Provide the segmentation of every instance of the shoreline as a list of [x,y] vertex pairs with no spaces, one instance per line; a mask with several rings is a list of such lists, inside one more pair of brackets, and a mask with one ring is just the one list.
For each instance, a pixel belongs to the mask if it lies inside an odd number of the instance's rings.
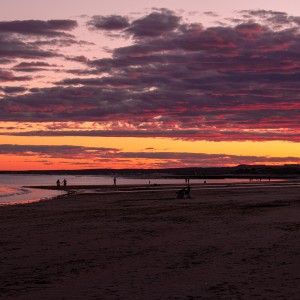
[[215,188],[224,187],[255,187],[259,186],[263,187],[274,186],[281,186],[300,185],[300,180],[297,179],[293,180],[285,180],[267,181],[260,181],[238,182],[224,182],[212,183],[208,181],[203,183],[170,183],[148,184],[141,183],[133,184],[109,185],[105,184],[101,185],[90,185],[86,184],[62,186],[58,187],[53,185],[30,185],[22,186],[26,188],[37,189],[59,190],[61,191],[84,190],[93,190],[98,191],[102,190],[111,191],[136,190],[141,190],[145,191],[150,190],[158,190],[164,188],[170,188],[175,190],[177,188],[189,186],[199,189],[203,188],[204,189],[208,187],[217,187]]
[[52,190],[63,191],[66,193],[61,195],[55,196],[44,200],[54,199],[58,197],[81,193],[81,194],[88,193],[105,194],[126,193],[130,192],[169,191],[173,191],[175,192],[183,188],[191,187],[192,191],[199,190],[224,189],[235,189],[270,188],[293,187],[300,187],[300,180],[279,180],[271,182],[265,181],[264,182],[254,181],[243,183],[209,183],[171,184],[128,184],[113,186],[115,185],[71,185],[58,187],[56,186],[36,186],[24,186],[22,187],[33,189]]
[[59,191],[65,194],[50,196],[36,197],[32,199],[20,200],[21,201],[0,202],[0,206],[15,205],[23,205],[43,201],[50,201],[58,197],[65,196],[70,194],[87,193],[109,194],[112,193],[126,193],[135,192],[156,191],[160,190],[169,191],[174,191],[174,193],[180,189],[186,188],[189,184],[193,191],[201,189],[206,190],[214,189],[231,188],[237,189],[242,188],[254,188],[258,187],[271,188],[275,188],[285,186],[296,186],[300,185],[300,181],[296,179],[294,180],[261,181],[237,182],[211,183],[207,182],[203,183],[178,183],[146,184],[142,183],[134,184],[122,184],[117,186],[104,184],[102,185],[71,185],[58,187],[55,185],[27,185],[21,187],[33,190],[40,190]]
[[80,299],[254,299],[298,299],[300,291],[299,283],[300,223],[300,185],[281,185],[277,187],[259,185],[246,187],[192,188],[191,199],[176,199],[174,188],[139,191],[96,193],[82,187],[81,193],[59,196],[49,201],[43,201],[22,205],[0,206],[0,224],[1,228],[0,251],[2,262],[0,277],[0,294],[6,299],[43,299],[47,300]]
[[[16,178],[16,184],[14,185],[10,184],[11,179],[5,179],[3,184],[9,183],[7,187],[9,188],[13,187],[17,191],[12,196],[3,194],[2,198],[0,197],[0,205],[11,205],[22,204],[39,201],[41,199],[51,199],[61,192],[67,193],[71,190],[76,190],[81,192],[85,189],[93,190],[98,192],[102,192],[105,190],[127,190],[134,189],[138,190],[149,189],[155,189],[165,187],[165,188],[174,186],[176,188],[184,187],[187,183],[186,180],[177,180],[174,182],[169,182],[162,179],[150,182],[150,180],[141,179],[131,183],[129,179],[120,179],[116,188],[111,182],[107,182],[107,178],[103,180],[105,182],[97,183],[98,179],[94,178],[90,181],[85,178],[83,180],[76,178],[67,178],[69,183],[67,187],[61,186],[59,188],[54,184],[49,185],[49,181],[55,183],[56,179],[42,178],[38,180],[28,177],[22,185],[20,178]],[[190,186],[210,186],[212,183],[214,187],[225,185],[248,184],[252,185],[256,183],[263,184],[286,182],[297,182],[297,180],[286,180],[273,179],[270,181],[262,179],[262,181],[256,180],[228,180],[220,180],[220,181],[213,179],[214,180],[194,181],[190,182]],[[27,189],[27,192],[19,192],[25,189]],[[58,191],[55,196],[55,191]],[[207,184],[204,185],[205,181]]]
[[241,188],[251,188],[262,187],[267,188],[287,186],[300,186],[300,180],[279,180],[270,182],[268,181],[235,182],[219,183],[211,183],[207,182],[203,183],[180,183],[172,184],[168,183],[158,184],[135,184],[109,185],[105,184],[101,185],[74,185],[62,186],[58,187],[53,185],[37,185],[23,186],[23,188],[37,189],[46,190],[55,190],[65,192],[65,194],[52,197],[44,200],[56,199],[56,197],[65,196],[70,194],[85,193],[113,193],[134,192],[141,191],[139,192],[154,191],[164,190],[166,191],[171,190],[176,192],[180,189],[185,188],[189,186],[194,190],[204,189]]

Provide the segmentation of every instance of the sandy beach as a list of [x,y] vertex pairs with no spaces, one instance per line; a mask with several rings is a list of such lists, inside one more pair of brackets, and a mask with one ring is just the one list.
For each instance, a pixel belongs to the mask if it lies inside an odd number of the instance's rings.
[[23,205],[5,206],[0,207],[0,250],[1,256],[0,299],[42,299],[46,300],[61,299],[293,299],[300,299],[300,186],[295,184],[253,184],[218,186],[210,185],[192,186],[191,199],[176,199],[175,191],[179,187],[159,186],[152,189],[118,188],[98,191],[90,187],[68,187],[75,193],[50,200]]

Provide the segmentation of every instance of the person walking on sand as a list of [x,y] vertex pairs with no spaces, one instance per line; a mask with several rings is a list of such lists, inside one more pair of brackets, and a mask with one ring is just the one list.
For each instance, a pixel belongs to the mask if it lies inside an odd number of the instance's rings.
[[56,182],[57,187],[60,187],[60,181],[59,178]]
[[117,179],[115,178],[117,177],[114,177],[113,182],[114,182],[114,186],[116,186]]
[[67,184],[67,180],[65,178],[63,181],[63,185],[66,186]]

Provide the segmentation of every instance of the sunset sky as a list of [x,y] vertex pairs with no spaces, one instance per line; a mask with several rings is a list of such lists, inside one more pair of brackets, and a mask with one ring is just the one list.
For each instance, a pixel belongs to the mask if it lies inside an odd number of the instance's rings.
[[180,167],[233,166],[240,164],[261,164],[276,165],[300,163],[300,2],[291,0],[282,1],[264,0],[240,1],[226,0],[145,1],[141,0],[122,1],[80,0],[0,0],[0,170],[73,169],[102,168],[157,168]]

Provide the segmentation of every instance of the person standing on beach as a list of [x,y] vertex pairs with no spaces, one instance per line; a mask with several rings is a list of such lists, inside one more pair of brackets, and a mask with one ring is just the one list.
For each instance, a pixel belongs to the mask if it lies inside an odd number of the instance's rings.
[[66,186],[67,184],[67,180],[65,178],[63,181],[63,185]]
[[114,182],[114,186],[116,186],[116,181],[117,181],[116,177],[114,177],[113,182]]
[[188,183],[187,189],[185,191],[187,198],[191,198],[190,195],[191,188],[189,184]]
[[60,187],[60,181],[59,178],[56,182],[57,187]]

